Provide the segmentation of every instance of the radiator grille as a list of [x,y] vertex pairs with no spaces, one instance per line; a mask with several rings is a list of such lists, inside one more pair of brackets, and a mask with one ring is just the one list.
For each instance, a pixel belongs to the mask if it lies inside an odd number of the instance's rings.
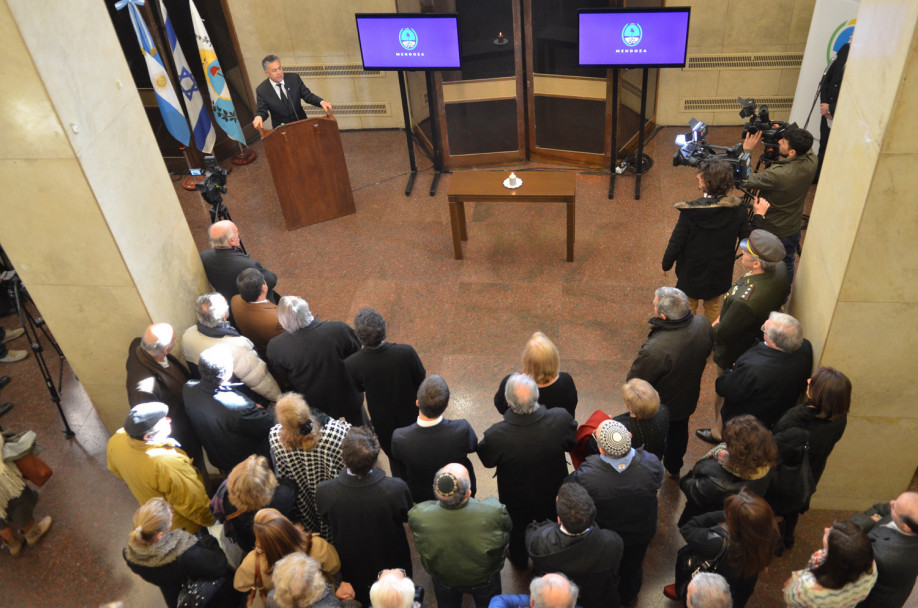
[[[682,99],[682,112],[693,112],[712,111],[716,112],[725,111],[734,111],[739,112],[740,106],[735,97],[711,97],[707,98],[686,98]],[[758,104],[767,104],[771,110],[777,110],[782,111],[791,109],[793,101],[793,97],[756,97],[755,99]]]
[[284,66],[284,70],[295,73],[305,79],[345,77],[365,77],[370,76],[377,77],[382,76],[382,72],[378,71],[364,71],[362,65],[358,63],[350,63],[348,64],[326,65],[314,65]]
[[760,69],[800,69],[804,53],[793,53],[736,54],[698,55],[688,57],[685,70],[737,70]]
[[[337,116],[359,117],[370,116],[390,116],[390,105],[387,103],[353,103],[351,104],[334,104],[333,109],[333,113]],[[326,115],[323,109],[317,107],[303,105],[308,117],[317,117]]]

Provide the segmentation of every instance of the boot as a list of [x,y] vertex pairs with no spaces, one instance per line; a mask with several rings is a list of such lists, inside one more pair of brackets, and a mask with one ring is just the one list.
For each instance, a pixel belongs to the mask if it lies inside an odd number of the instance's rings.
[[3,547],[9,550],[11,556],[16,557],[20,555],[23,545],[22,541],[18,538],[14,538],[12,543],[11,543],[3,539]]
[[28,532],[24,532],[24,536],[26,541],[29,546],[33,546],[47,533],[51,526],[52,520],[51,516],[45,516],[44,518],[34,524]]

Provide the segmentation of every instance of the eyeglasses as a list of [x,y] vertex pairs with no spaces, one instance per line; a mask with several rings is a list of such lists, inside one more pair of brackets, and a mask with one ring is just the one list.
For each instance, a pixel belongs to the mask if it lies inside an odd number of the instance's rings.
[[378,572],[377,579],[378,581],[385,574],[391,572],[397,572],[401,574],[402,578],[407,578],[407,574],[405,570],[401,568],[387,568],[389,569],[384,569]]

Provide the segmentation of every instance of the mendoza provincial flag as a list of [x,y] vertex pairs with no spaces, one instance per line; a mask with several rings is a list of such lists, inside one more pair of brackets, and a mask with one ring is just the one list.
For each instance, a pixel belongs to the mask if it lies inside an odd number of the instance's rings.
[[142,52],[155,93],[159,108],[167,128],[171,135],[186,147],[189,143],[190,133],[187,118],[178,100],[177,96],[147,27],[137,7],[144,5],[144,0],[119,0],[115,5],[116,10],[120,10],[127,6],[129,10],[129,14]]
[[159,1],[160,6],[165,26],[176,69],[179,76],[179,87],[185,98],[185,104],[191,117],[195,142],[198,149],[207,154],[212,152],[215,139],[215,134],[199,88],[189,68],[182,49],[178,42],[175,32],[163,1]]
[[209,88],[215,119],[220,127],[233,139],[243,144],[246,143],[231,97],[229,89],[218,60],[203,22],[195,6],[193,0],[189,0],[191,15],[200,56],[205,75]]

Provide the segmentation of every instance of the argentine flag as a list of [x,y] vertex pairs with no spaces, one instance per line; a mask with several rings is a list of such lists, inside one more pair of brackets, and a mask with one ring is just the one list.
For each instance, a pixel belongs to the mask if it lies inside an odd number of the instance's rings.
[[215,139],[215,134],[199,88],[190,70],[182,49],[178,42],[163,0],[160,0],[160,6],[176,69],[179,76],[179,87],[185,98],[185,104],[192,119],[193,131],[196,147],[201,151],[208,154],[212,152]]
[[214,117],[220,127],[233,139],[245,145],[245,138],[232,101],[230,91],[202,20],[195,6],[193,0],[189,0],[191,15],[198,47],[213,106]]
[[166,126],[171,135],[186,147],[189,143],[190,133],[187,119],[177,97],[174,89],[150,34],[143,19],[136,7],[144,4],[144,0],[119,0],[115,5],[116,9],[120,10],[127,6],[149,74],[155,93],[158,104]]

